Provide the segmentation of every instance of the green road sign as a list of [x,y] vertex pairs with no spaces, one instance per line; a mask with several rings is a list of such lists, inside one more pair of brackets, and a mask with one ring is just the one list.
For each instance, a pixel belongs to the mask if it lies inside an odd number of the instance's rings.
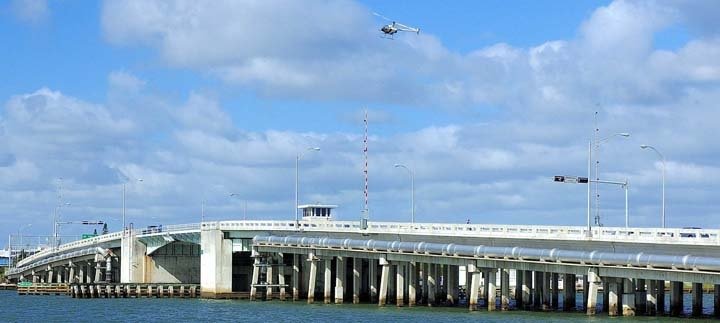
[[20,282],[16,285],[19,287],[30,287],[34,284],[32,282],[28,282],[27,281],[23,282]]
[[95,234],[82,234],[81,239],[87,239],[92,238],[98,236]]

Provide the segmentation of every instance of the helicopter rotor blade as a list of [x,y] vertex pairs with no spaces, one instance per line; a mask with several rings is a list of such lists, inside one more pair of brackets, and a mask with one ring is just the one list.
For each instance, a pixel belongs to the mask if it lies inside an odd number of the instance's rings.
[[419,29],[417,28],[410,27],[406,25],[399,23],[395,23],[396,28],[398,28],[398,30],[403,31],[410,32],[419,33]]
[[392,21],[392,20],[386,17],[375,12],[373,12],[373,16],[374,15],[383,19],[387,21]]

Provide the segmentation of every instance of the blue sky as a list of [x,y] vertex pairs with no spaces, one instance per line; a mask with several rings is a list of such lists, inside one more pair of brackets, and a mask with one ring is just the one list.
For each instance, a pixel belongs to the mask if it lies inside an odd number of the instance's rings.
[[[60,210],[64,220],[104,219],[118,230],[123,177],[144,179],[128,183],[128,215],[135,225],[197,222],[201,201],[206,199],[208,219],[238,219],[241,201],[227,197],[235,192],[247,200],[250,218],[277,219],[292,217],[294,155],[308,146],[323,149],[302,159],[301,201],[339,204],[339,219],[356,220],[362,205],[362,109],[370,110],[371,211],[378,218],[403,222],[410,215],[408,177],[391,165],[404,162],[416,171],[417,220],[484,223],[584,225],[585,187],[551,183],[553,174],[584,175],[587,163],[586,146],[597,110],[601,136],[630,131],[630,138],[609,140],[598,152],[602,179],[630,181],[630,221],[639,227],[659,224],[659,163],[655,155],[639,149],[640,144],[653,144],[667,156],[669,225],[716,227],[720,217],[715,201],[720,170],[716,162],[720,146],[713,140],[720,96],[720,23],[715,22],[720,10],[713,1],[457,1],[446,3],[423,1],[267,1],[261,2],[103,1],[92,4],[68,1],[14,0],[0,5],[0,40],[7,50],[0,52],[0,122],[0,188],[4,214],[0,214],[0,236],[6,236],[22,224],[33,223],[25,232],[47,236],[56,204],[58,178],[62,178],[63,201],[72,203]],[[604,226],[623,226],[623,191],[602,186],[600,208]],[[400,34],[393,40],[381,39],[378,29],[385,23],[373,11],[421,29],[421,34]],[[89,229],[68,226],[63,232],[72,236]]]

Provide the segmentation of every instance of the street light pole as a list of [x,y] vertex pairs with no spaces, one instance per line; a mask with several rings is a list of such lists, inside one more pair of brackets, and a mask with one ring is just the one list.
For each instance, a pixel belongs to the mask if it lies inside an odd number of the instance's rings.
[[[612,135],[601,139],[597,139],[594,143],[595,149],[597,149],[599,154],[599,149],[601,144],[613,138],[618,136],[623,137],[628,137],[631,135],[628,133],[616,133]],[[599,196],[599,188],[596,183],[596,220],[600,226],[600,219]],[[590,180],[590,176],[592,160],[591,156],[592,156],[593,143],[591,138],[588,153],[588,177]],[[599,161],[597,161],[595,169],[595,180],[599,182]],[[588,191],[588,217],[589,219],[590,207],[590,191]],[[590,225],[588,223],[588,230],[590,229]]]
[[409,174],[411,179],[411,223],[415,224],[415,217],[414,196],[414,173],[410,168],[403,164],[395,164],[394,167],[399,168],[403,168],[408,171]]
[[[122,225],[123,231],[123,237],[125,236],[126,230],[126,188],[127,182],[123,182],[122,197],[122,221],[123,227]],[[139,182],[143,182],[143,179],[140,178],[136,180]]]
[[[299,219],[298,215],[299,197],[299,160],[303,157],[303,152],[301,152],[296,155],[295,171],[296,169],[295,176],[295,206],[294,210],[295,220],[295,228],[299,230]],[[321,149],[318,147],[308,147],[305,151],[318,151]]]
[[657,149],[652,146],[646,145],[639,146],[643,149],[650,149],[654,151],[658,154],[661,159],[662,165],[662,199],[661,220],[662,228],[666,228],[666,224],[665,201],[665,182],[666,164],[666,160],[664,156]]
[[[243,220],[246,220],[247,218],[247,199],[243,199],[244,206],[243,211]],[[231,193],[230,195],[231,197],[235,197],[240,198],[240,195],[235,193]]]

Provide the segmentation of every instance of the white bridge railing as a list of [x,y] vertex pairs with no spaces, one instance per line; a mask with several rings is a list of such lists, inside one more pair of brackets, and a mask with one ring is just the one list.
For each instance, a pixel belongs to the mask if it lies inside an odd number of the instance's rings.
[[[301,221],[298,229],[295,225],[295,221],[271,220],[262,221],[250,220],[242,221],[223,221],[150,227],[142,229],[127,230],[127,235],[145,236],[158,235],[214,229],[251,231],[258,230],[316,232],[339,232],[356,233],[360,232],[458,237],[485,237],[556,240],[597,241],[619,241],[631,243],[679,244],[694,245],[720,246],[720,229],[645,228],[595,227],[591,229],[591,234],[588,238],[586,226],[539,226],[515,225],[459,224],[380,222],[369,222],[367,230],[361,230],[359,222],[355,221]],[[121,240],[122,231],[71,242],[59,246],[53,250],[49,249],[39,252],[20,261],[17,267],[22,267],[49,256],[96,245]]]

